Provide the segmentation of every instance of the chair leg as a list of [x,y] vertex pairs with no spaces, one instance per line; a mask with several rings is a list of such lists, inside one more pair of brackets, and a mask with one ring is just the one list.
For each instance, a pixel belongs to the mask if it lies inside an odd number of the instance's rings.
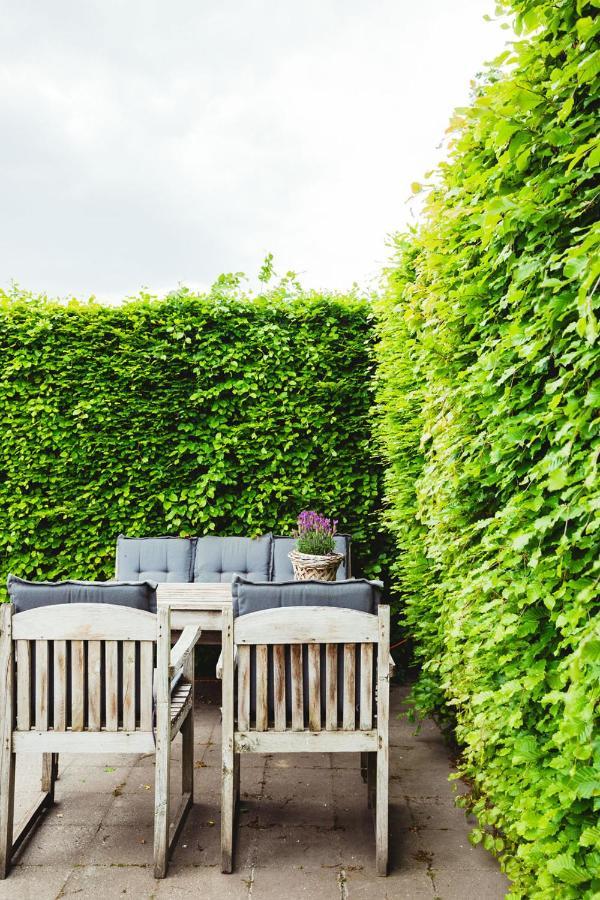
[[156,764],[155,777],[155,812],[154,835],[154,872],[155,878],[165,878],[168,864],[169,840],[170,780],[170,734],[160,735],[157,728]]
[[389,846],[388,825],[389,762],[386,748],[377,752],[376,771],[376,804],[375,819],[376,841],[376,869],[378,875],[384,876],[388,875],[388,850]]
[[222,766],[222,791],[221,814],[221,872],[226,873],[231,873],[233,868],[233,841],[235,810],[235,756],[232,745],[233,741],[223,743]]
[[361,775],[363,782],[367,783],[367,764],[368,754],[364,752],[360,752],[360,759]]
[[374,810],[376,807],[376,765],[377,752],[369,752],[365,754],[366,758],[366,776],[367,790],[368,808]]
[[42,764],[41,787],[42,792],[49,793],[51,802],[54,802],[54,789],[56,780],[58,776],[58,754],[54,753],[44,753],[42,756]]
[[240,762],[241,758],[241,754],[237,753],[234,756],[234,791],[235,813],[235,819],[239,811],[240,797],[240,775],[241,767]]
[[182,794],[190,794],[190,802],[193,802],[194,792],[194,725],[193,708],[186,718],[181,728],[182,740]]
[[16,758],[14,753],[10,752],[2,756],[3,767],[0,773],[0,879],[4,879],[9,871],[12,855],[14,807],[15,771]]

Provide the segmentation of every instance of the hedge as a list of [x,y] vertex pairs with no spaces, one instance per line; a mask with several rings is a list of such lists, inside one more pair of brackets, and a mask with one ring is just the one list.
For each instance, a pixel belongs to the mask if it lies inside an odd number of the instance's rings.
[[373,464],[371,426],[373,347],[372,314],[368,302],[352,296],[323,296],[276,289],[260,297],[245,297],[236,278],[223,277],[205,297],[183,290],[162,300],[143,295],[114,308],[92,302],[56,302],[15,291],[0,296],[0,421],[4,438],[0,446],[0,562],[4,580],[9,570],[27,578],[113,578],[116,535],[207,534],[254,535],[268,531],[289,533],[300,509],[314,507],[339,519],[341,528],[354,534],[359,565],[370,575],[380,574],[383,560],[377,515],[381,490],[381,469]]
[[424,674],[414,697],[420,709],[452,716],[463,752],[461,770],[473,787],[469,801],[480,822],[472,837],[497,853],[513,883],[513,897],[575,898],[600,896],[600,743],[598,739],[598,706],[600,698],[599,561],[600,355],[597,318],[600,270],[598,101],[600,62],[598,1],[515,0],[517,41],[479,80],[470,106],[455,113],[449,154],[429,183],[421,225],[395,239],[395,260],[380,304],[379,386],[380,432],[387,459],[387,516],[401,551],[395,568],[396,580],[406,599],[405,624],[415,639]]

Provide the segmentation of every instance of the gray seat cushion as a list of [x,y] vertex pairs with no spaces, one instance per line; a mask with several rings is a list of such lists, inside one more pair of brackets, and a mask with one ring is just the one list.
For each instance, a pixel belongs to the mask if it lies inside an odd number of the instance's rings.
[[381,593],[381,583],[364,579],[349,579],[335,582],[313,581],[257,582],[237,576],[232,582],[232,599],[234,615],[243,615],[265,609],[292,606],[329,606],[354,609],[376,614]]
[[[271,580],[277,582],[293,580],[294,576],[293,567],[288,555],[296,546],[296,538],[279,536],[274,535],[272,545]],[[343,580],[349,577],[351,573],[350,561],[351,543],[351,535],[335,534],[334,539],[336,552],[343,553],[344,559],[337,571],[336,580]]]
[[268,534],[258,538],[205,536],[196,539],[195,560],[193,578],[193,582],[231,582],[235,573],[259,581],[268,581],[270,577],[270,568],[272,535]]
[[159,582],[188,582],[192,581],[195,538],[164,537],[134,538],[121,535],[117,539],[116,576],[119,580],[138,581],[149,580]]
[[96,582],[70,581],[57,582],[43,581],[28,581],[11,574],[7,580],[8,593],[17,613],[32,609],[53,605],[77,603],[97,603],[119,605],[156,613],[156,583],[148,581],[134,582]]

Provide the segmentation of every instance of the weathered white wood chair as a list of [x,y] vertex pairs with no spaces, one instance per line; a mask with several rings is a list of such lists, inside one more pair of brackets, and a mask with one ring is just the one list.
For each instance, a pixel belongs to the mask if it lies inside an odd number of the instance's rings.
[[[155,877],[165,877],[171,851],[193,801],[193,649],[201,633],[197,626],[187,626],[171,651],[169,609],[160,608],[158,614],[109,604],[75,603],[49,606],[15,613],[12,604],[0,605],[0,878],[6,877],[13,856],[53,800],[59,753],[156,753],[154,856]],[[13,834],[15,771],[16,756],[32,752],[43,754],[42,793]],[[182,731],[182,800],[177,814],[171,820],[169,789],[171,741]]]
[[369,802],[375,808],[376,868],[379,875],[388,874],[389,675],[390,671],[389,640],[390,617],[389,606],[380,604],[376,614],[349,609],[320,606],[302,606],[266,609],[235,617],[231,608],[223,612],[223,647],[220,670],[222,681],[222,774],[221,871],[232,872],[234,827],[239,797],[239,762],[241,753],[354,752],[367,755]]

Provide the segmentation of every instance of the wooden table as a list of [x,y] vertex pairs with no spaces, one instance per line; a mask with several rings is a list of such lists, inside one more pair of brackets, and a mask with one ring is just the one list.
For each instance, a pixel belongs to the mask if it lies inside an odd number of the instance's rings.
[[159,607],[169,606],[171,610],[171,629],[176,630],[181,630],[187,625],[200,625],[203,631],[203,639],[207,632],[219,632],[219,637],[215,636],[215,642],[220,642],[221,623],[223,607],[231,607],[231,583],[159,583],[157,590],[157,603]]

